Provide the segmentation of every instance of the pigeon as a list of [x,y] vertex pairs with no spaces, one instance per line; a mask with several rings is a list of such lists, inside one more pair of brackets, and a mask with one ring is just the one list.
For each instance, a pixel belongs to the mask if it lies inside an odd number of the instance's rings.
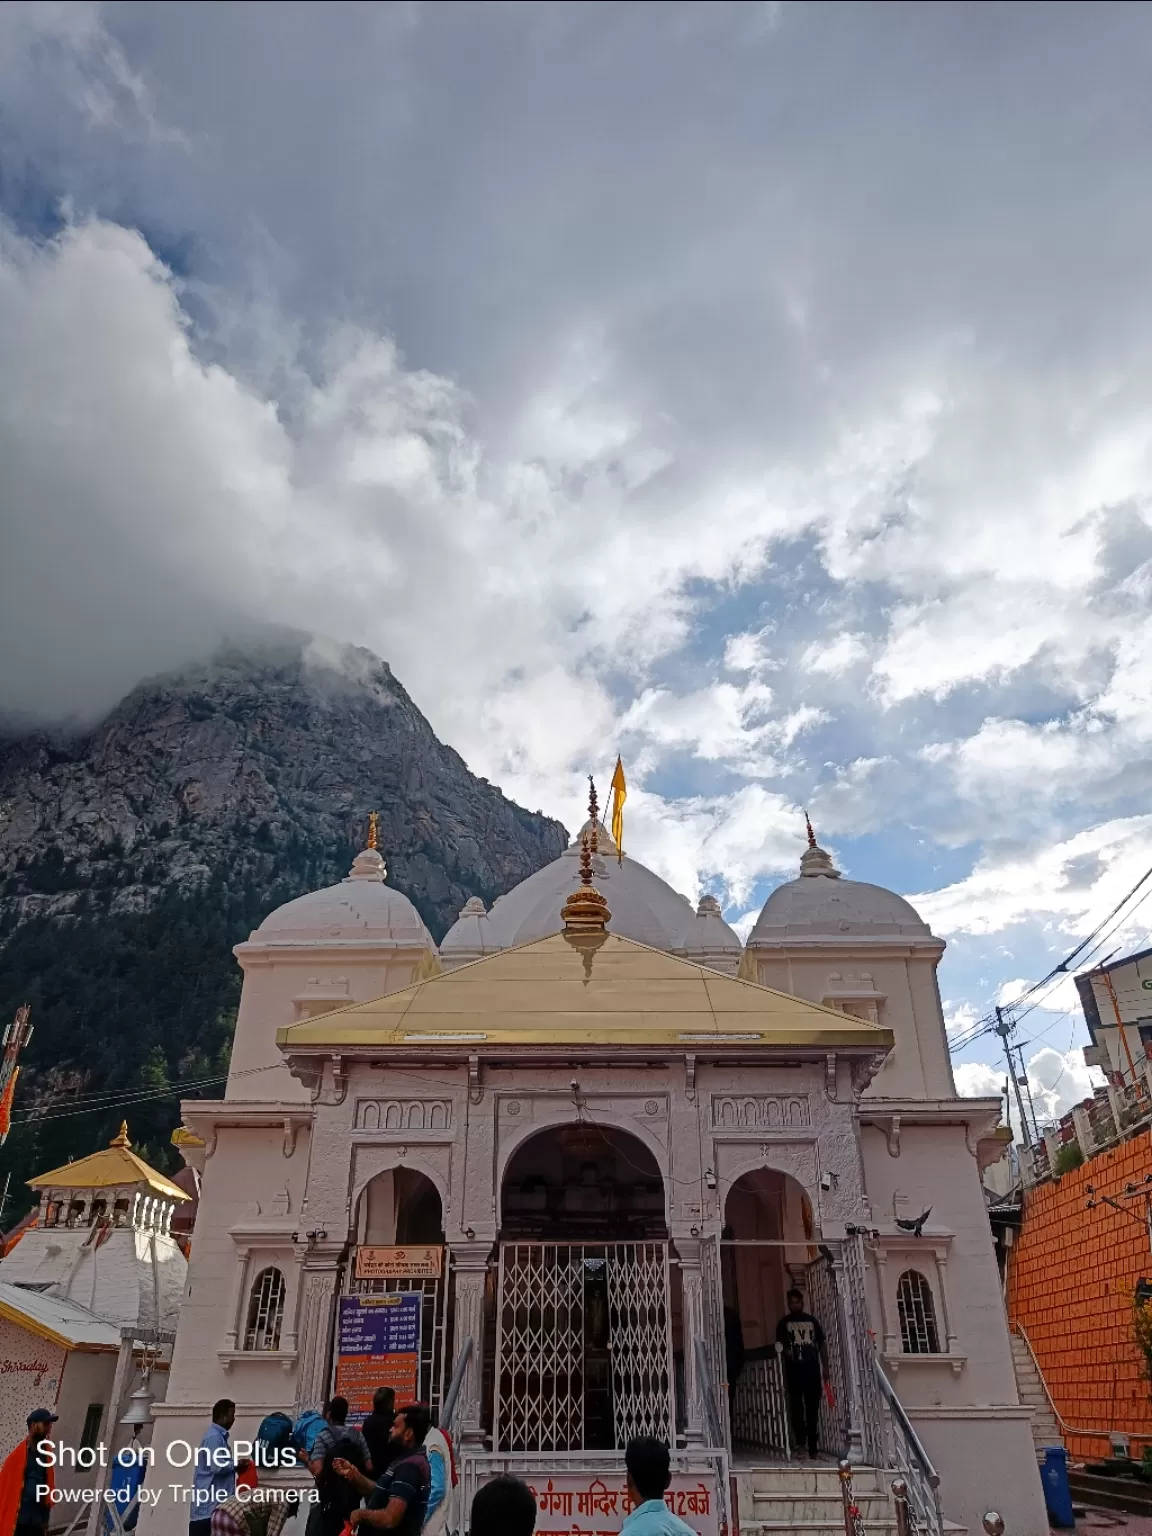
[[918,1238],[921,1237],[923,1228],[928,1218],[931,1214],[932,1208],[930,1207],[914,1220],[896,1219],[895,1223],[898,1228],[911,1234]]

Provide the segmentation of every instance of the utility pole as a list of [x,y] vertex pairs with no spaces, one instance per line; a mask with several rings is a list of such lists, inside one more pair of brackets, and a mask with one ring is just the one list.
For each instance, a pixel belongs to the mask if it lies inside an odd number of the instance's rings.
[[[1026,1147],[1030,1149],[1040,1140],[1026,1072],[1024,1067],[1021,1048],[1010,1044],[1009,1038],[1016,1028],[1015,1022],[1006,1017],[1002,1008],[998,1004],[995,1009],[997,1020],[994,1030],[1003,1040],[1010,1081],[1014,1088],[1020,1119],[1022,1136]],[[1023,1089],[1029,1095],[1026,1109]]]

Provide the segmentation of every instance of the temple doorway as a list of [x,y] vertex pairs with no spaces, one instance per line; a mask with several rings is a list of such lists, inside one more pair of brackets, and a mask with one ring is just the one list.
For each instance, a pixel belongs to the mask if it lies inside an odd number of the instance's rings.
[[583,1121],[541,1132],[525,1141],[511,1158],[502,1183],[498,1289],[495,1311],[493,1446],[498,1450],[568,1452],[621,1449],[637,1434],[671,1439],[674,1424],[671,1297],[663,1179],[654,1157],[642,1141],[624,1131]]
[[[446,1374],[451,1368],[449,1331],[452,1312],[452,1283],[443,1228],[442,1200],[435,1184],[424,1173],[403,1165],[379,1173],[362,1188],[356,1208],[356,1244],[348,1265],[344,1294],[355,1298],[417,1293],[421,1298],[419,1352],[416,1399],[438,1409],[447,1385]],[[400,1248],[418,1250],[410,1267],[419,1273],[372,1275],[374,1255]],[[403,1269],[406,1265],[392,1258],[391,1268]]]
[[789,1373],[776,1330],[788,1311],[788,1291],[801,1291],[804,1311],[817,1318],[825,1334],[825,1391],[819,1409],[821,1453],[840,1456],[845,1444],[842,1317],[835,1276],[836,1256],[831,1246],[817,1238],[810,1199],[794,1177],[764,1167],[746,1174],[733,1185],[726,1200],[721,1255],[729,1418],[733,1450],[785,1461],[795,1455],[801,1426],[797,1421],[797,1405],[789,1391]]

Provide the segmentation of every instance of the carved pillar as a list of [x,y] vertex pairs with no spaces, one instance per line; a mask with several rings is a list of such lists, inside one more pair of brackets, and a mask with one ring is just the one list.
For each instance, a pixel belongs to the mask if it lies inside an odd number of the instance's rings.
[[335,1303],[339,1274],[339,1265],[335,1258],[317,1258],[306,1262],[300,1277],[302,1290],[299,1314],[297,1378],[295,1416],[309,1408],[321,1409],[329,1394],[335,1315]]
[[[714,1384],[701,1381],[696,1354],[696,1341],[714,1336],[714,1331],[708,1329],[705,1311],[708,1300],[705,1295],[704,1277],[700,1241],[692,1239],[677,1239],[676,1250],[679,1256],[682,1287],[682,1304],[681,1311],[682,1333],[681,1345],[683,1362],[686,1417],[686,1437],[689,1445],[703,1445],[707,1439],[700,1395]],[[721,1380],[727,1379],[725,1361],[715,1361],[715,1367]],[[717,1413],[723,1413],[717,1400]]]
[[866,1299],[861,1285],[859,1296],[853,1283],[856,1266],[846,1264],[843,1252],[839,1250],[832,1263],[838,1302],[843,1343],[842,1356],[849,1396],[847,1435],[848,1440],[847,1459],[855,1464],[865,1461],[864,1417],[865,1413],[864,1385],[861,1379],[861,1341],[866,1339],[867,1321]]
[[249,1251],[246,1246],[239,1252],[236,1278],[231,1299],[230,1310],[231,1325],[226,1334],[225,1341],[225,1350],[234,1351],[240,1348],[246,1321],[246,1310],[248,1297],[247,1288],[249,1269]]
[[880,1304],[880,1336],[884,1341],[884,1354],[893,1356],[896,1352],[896,1334],[892,1319],[892,1309],[888,1304],[888,1255],[878,1246],[873,1256],[876,1263],[876,1290]]
[[941,1321],[943,1325],[946,1343],[945,1348],[948,1353],[952,1354],[956,1353],[958,1340],[954,1330],[948,1296],[946,1272],[948,1254],[945,1250],[936,1249],[935,1256],[941,1311]]
[[[455,1305],[453,1348],[457,1359],[468,1338],[473,1340],[473,1349],[457,1401],[453,1425],[453,1437],[458,1445],[483,1448],[481,1391],[484,1377],[484,1306],[490,1245],[486,1243],[452,1244],[451,1257],[454,1271]],[[455,1368],[455,1358],[451,1363],[451,1369]]]

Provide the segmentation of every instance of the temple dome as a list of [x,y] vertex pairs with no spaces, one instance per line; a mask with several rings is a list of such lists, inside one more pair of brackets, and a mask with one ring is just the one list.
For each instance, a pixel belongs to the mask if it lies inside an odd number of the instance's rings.
[[389,942],[435,949],[434,942],[410,899],[386,884],[386,862],[375,848],[365,848],[356,857],[347,878],[334,885],[304,894],[272,911],[252,934],[251,941],[282,944],[346,942]]
[[908,901],[895,893],[877,885],[843,879],[828,853],[812,842],[801,859],[801,876],[778,887],[770,894],[750,935],[749,947],[787,941],[790,937],[841,939],[846,935],[874,936],[899,935],[914,938],[931,938],[931,930]]
[[[691,956],[700,963],[735,973],[742,952],[739,938],[722,917],[716,899],[705,897],[697,909],[652,871],[626,855],[620,862],[614,841],[602,823],[596,823],[598,851],[593,860],[593,883],[606,899],[612,914],[608,930],[669,953]],[[487,911],[477,897],[470,900],[440,945],[441,958],[446,968],[549,936],[562,930],[561,908],[580,884],[580,854],[583,835],[592,833],[592,822],[588,822],[564,853],[501,897]]]

